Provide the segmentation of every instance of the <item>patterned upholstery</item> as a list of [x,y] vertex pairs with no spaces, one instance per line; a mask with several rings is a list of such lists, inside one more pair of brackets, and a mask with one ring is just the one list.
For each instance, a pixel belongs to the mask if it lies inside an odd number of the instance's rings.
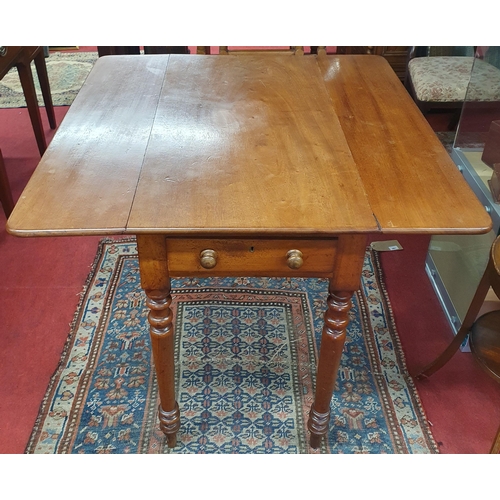
[[467,101],[500,101],[500,70],[479,58],[474,62],[474,57],[437,56],[435,57],[419,57],[412,59],[409,63],[408,68],[417,99],[424,102],[459,102],[464,101],[467,91],[473,63],[474,63],[474,71],[467,97]]

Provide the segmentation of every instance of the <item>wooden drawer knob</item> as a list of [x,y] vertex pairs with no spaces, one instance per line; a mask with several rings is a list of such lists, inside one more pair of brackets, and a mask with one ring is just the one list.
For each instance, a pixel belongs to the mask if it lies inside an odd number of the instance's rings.
[[206,269],[211,269],[215,267],[217,263],[217,254],[214,250],[210,249],[204,249],[200,254],[200,262],[202,267]]
[[294,269],[299,269],[303,264],[303,255],[301,251],[294,249],[288,251],[286,256],[287,258],[287,264],[289,268]]

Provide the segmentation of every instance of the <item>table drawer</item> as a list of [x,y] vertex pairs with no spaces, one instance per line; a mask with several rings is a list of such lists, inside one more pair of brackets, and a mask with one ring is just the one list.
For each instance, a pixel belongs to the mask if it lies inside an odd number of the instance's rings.
[[330,276],[333,270],[338,239],[333,238],[326,240],[286,240],[214,239],[167,239],[167,253],[168,265],[171,276],[318,276]]

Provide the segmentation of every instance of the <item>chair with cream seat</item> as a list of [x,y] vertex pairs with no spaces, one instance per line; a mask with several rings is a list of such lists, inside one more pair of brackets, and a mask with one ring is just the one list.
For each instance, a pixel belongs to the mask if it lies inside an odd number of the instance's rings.
[[[451,131],[456,125],[467,93],[467,101],[483,102],[500,101],[500,72],[497,67],[475,52],[475,47],[469,47],[411,47],[409,51],[405,81],[406,87],[421,110],[425,114],[433,108],[454,109],[456,113],[448,126]],[[474,80],[471,82],[471,74],[474,63]]]

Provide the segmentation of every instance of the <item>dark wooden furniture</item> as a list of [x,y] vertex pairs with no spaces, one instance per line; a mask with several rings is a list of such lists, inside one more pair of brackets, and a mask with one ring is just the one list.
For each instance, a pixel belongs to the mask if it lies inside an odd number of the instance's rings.
[[[218,53],[221,55],[251,55],[253,54],[270,55],[286,54],[291,55],[304,55],[304,46],[299,46],[268,47],[267,48],[259,47],[247,47],[239,49],[231,48],[228,46],[218,46]],[[310,46],[310,54],[317,55],[326,55],[326,46]],[[210,46],[197,46],[197,54],[202,55],[212,54]]]
[[[500,299],[500,237],[497,237],[492,246],[488,263],[460,329],[450,344],[441,355],[424,368],[414,375],[417,379],[428,377],[443,367],[457,351],[469,334],[470,348],[482,368],[496,380],[500,383],[500,311],[496,310],[487,313],[477,318],[490,287]],[[500,427],[490,451],[490,453],[500,453]]]
[[8,218],[13,209],[14,204],[11,191],[9,182],[5,168],[5,166],[1,150],[0,151],[0,201],[2,205],[6,217]]
[[[140,55],[140,46],[97,46],[99,58],[106,55]],[[144,46],[144,54],[169,54],[173,53],[180,54],[189,54],[189,50],[187,46]]]
[[[254,54],[267,55],[277,55],[281,54],[294,55],[304,55],[304,48],[301,46],[288,46],[268,48],[258,47],[248,47],[240,49],[235,48],[231,48],[228,46],[219,46],[218,49],[220,55],[250,55]],[[211,46],[197,46],[197,54],[206,55],[211,53]]]
[[[353,293],[358,289],[368,233],[482,233],[491,230],[491,220],[386,61],[372,56],[317,56],[303,57],[248,55],[243,57],[175,56],[120,56],[99,58],[9,219],[6,229],[17,236],[128,234],[137,235],[141,283],[147,296],[152,347],[160,395],[159,418],[170,447],[175,445],[181,417],[174,390],[174,324],[171,306],[170,276],[316,276],[329,278],[329,291],[316,378],[315,398],[308,421],[312,447],[318,447],[330,424],[330,403],[341,358]],[[98,130],[100,134],[82,134],[82,130]]]
[[47,147],[45,136],[43,129],[31,68],[31,62],[34,61],[38,76],[49,124],[52,129],[56,129],[56,123],[45,59],[43,51],[43,47],[27,46],[8,46],[1,48],[5,50],[0,51],[0,79],[2,79],[11,68],[16,67],[19,75],[30,118],[35,135],[40,154],[43,154]]
[[337,47],[337,54],[363,54],[378,55],[386,59],[386,60],[402,82],[405,78],[406,68],[408,48],[407,46],[341,46]]

